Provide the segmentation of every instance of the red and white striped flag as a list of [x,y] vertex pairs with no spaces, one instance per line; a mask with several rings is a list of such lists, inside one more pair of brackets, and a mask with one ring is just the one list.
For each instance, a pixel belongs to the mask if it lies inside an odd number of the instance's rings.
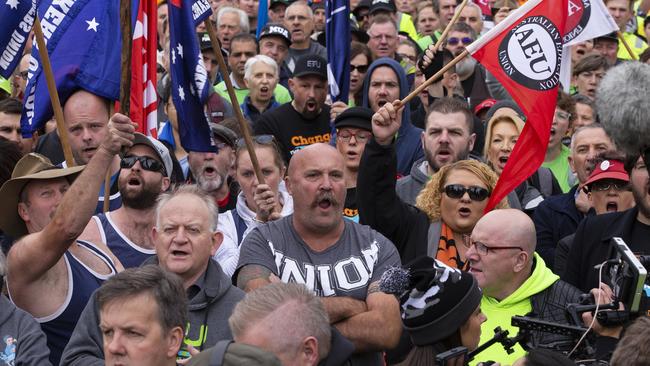
[[132,66],[130,108],[130,118],[140,126],[137,131],[149,136],[157,137],[157,101],[156,86],[157,76],[156,72],[157,66],[156,54],[157,48],[157,30],[156,26],[157,14],[157,0],[140,0],[138,10],[132,45]]
[[568,5],[568,0],[529,0],[486,34],[467,47],[468,52],[500,81],[527,116],[527,121],[486,207],[486,212],[490,210],[508,194],[537,170],[543,162],[549,139],[551,125],[556,103]]

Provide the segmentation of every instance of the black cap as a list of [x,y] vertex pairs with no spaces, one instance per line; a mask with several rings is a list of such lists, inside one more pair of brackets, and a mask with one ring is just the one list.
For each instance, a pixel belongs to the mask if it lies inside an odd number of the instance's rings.
[[221,140],[235,150],[236,146],[237,135],[230,129],[220,124],[213,123],[209,123],[211,132],[215,138],[219,138]]
[[275,5],[279,4],[283,4],[287,6],[291,4],[292,3],[288,0],[271,0],[269,4],[269,8],[273,8]]
[[287,43],[287,47],[291,45],[291,36],[289,31],[284,25],[277,23],[267,23],[263,28],[260,33],[258,40],[259,42],[263,37],[276,36],[280,37]]
[[397,9],[395,4],[393,0],[372,0],[370,7],[369,13],[372,14],[378,11],[387,11],[392,13],[396,13]]
[[198,33],[200,45],[200,50],[203,51],[213,48],[210,40],[209,35],[207,32],[200,32]]
[[618,42],[617,32],[612,32],[612,33],[606,34],[601,36],[594,39],[594,41],[607,40],[615,42]]
[[352,11],[355,16],[357,16],[357,12],[362,9],[364,8],[368,8],[369,9],[371,5],[371,0],[361,0],[356,7]]
[[347,109],[337,116],[334,122],[335,128],[352,127],[357,128],[369,131],[372,131],[372,126],[371,121],[373,114],[372,110],[362,107],[353,107]]
[[311,54],[300,57],[296,62],[296,63],[293,75],[295,77],[301,77],[309,75],[315,75],[327,80],[327,61],[322,57],[314,54]]

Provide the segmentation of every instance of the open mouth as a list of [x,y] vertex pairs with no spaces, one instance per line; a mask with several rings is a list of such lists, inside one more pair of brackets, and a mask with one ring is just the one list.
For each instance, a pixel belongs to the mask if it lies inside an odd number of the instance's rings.
[[470,216],[471,214],[471,210],[467,207],[460,207],[458,211],[460,216],[465,218]]
[[445,159],[445,160],[450,158],[451,156],[451,151],[445,148],[442,148],[438,150],[436,155],[440,158]]
[[617,212],[618,210],[618,204],[615,202],[608,202],[606,205],[606,211],[609,212]]
[[580,49],[576,50],[576,52],[577,54],[582,56],[583,55],[585,54],[585,50],[583,49]]
[[317,103],[315,101],[311,100],[306,102],[306,105],[309,110],[315,110],[317,106]]
[[93,153],[98,149],[94,147],[86,147],[88,148],[84,148],[81,150],[85,153]]
[[269,89],[267,86],[262,86],[260,89],[261,92],[266,93],[270,90]]
[[504,164],[506,164],[508,160],[509,157],[507,156],[502,156],[498,158],[499,163]]
[[174,250],[170,253],[175,257],[187,257],[189,254],[187,252],[179,250]]
[[333,202],[328,198],[323,198],[319,200],[318,200],[317,204],[319,208],[323,209],[325,210],[330,208],[333,204]]
[[204,168],[203,173],[204,176],[212,176],[216,175],[217,171],[214,167],[210,166],[208,166]]
[[141,185],[141,181],[137,178],[135,177],[131,177],[127,182],[128,185],[131,186],[139,186]]

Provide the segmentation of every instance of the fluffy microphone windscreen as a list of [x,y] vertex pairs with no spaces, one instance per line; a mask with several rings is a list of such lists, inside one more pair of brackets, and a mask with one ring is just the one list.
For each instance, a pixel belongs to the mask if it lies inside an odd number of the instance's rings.
[[637,154],[650,146],[650,65],[634,61],[624,63],[609,70],[601,81],[596,94],[596,106],[598,117],[607,132],[619,149],[629,154]]

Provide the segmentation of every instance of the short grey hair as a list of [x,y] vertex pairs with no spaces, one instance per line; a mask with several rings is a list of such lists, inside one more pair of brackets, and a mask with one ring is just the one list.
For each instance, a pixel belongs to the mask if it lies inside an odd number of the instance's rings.
[[163,208],[171,199],[181,195],[190,195],[195,197],[201,201],[205,206],[209,213],[210,229],[213,233],[217,231],[218,217],[218,209],[214,201],[213,197],[209,195],[201,189],[196,184],[186,184],[178,187],[169,193],[164,193],[159,196],[157,200],[157,204],[155,209],[156,225],[156,229],[161,229],[161,221],[160,214]]
[[312,336],[317,339],[320,360],[325,358],[330,348],[331,333],[329,317],[320,299],[311,292],[306,286],[299,284],[273,283],[250,292],[238,303],[229,319],[229,323],[233,336],[237,339],[263,320],[269,323],[263,328],[273,335],[270,351],[275,354],[281,354],[287,352],[298,352],[300,346],[305,338]]
[[593,129],[602,129],[605,134],[607,135],[606,131],[605,131],[603,126],[599,123],[593,123],[588,125],[582,126],[572,133],[570,145],[571,154],[575,153],[575,146],[577,138],[577,136],[581,133],[586,130]]
[[245,33],[249,33],[249,26],[248,17],[246,13],[242,10],[234,7],[226,6],[219,9],[217,13],[217,28],[220,24],[223,15],[227,13],[236,13],[240,20],[240,32]]
[[289,10],[289,9],[294,7],[301,6],[305,6],[308,11],[308,15],[313,21],[314,16],[312,8],[306,2],[302,0],[297,0],[299,1],[295,1],[288,6],[285,11],[285,16],[286,18]]
[[245,69],[244,80],[250,80],[253,66],[257,63],[260,62],[264,63],[272,67],[276,79],[279,78],[279,73],[277,64],[273,59],[268,56],[264,55],[257,55],[250,58],[246,61],[245,65]]

